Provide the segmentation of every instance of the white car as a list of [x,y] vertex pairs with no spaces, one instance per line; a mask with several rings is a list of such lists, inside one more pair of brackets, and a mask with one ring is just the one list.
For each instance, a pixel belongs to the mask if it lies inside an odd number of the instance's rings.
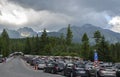
[[40,61],[38,65],[38,69],[45,69],[43,68],[47,65],[46,64],[44,61]]

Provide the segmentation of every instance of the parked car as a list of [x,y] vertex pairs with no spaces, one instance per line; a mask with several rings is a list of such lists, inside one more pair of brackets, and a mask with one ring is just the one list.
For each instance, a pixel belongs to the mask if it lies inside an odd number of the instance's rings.
[[54,74],[58,72],[58,63],[54,62],[50,62],[52,63],[45,64],[47,65],[45,66],[43,71],[46,72]]
[[58,72],[63,72],[63,71],[65,67],[65,63],[61,62],[58,62]]
[[74,65],[73,63],[69,63],[67,64],[66,65],[64,69],[63,74],[65,76],[70,76],[72,71],[72,69]]
[[38,62],[38,68],[39,70],[43,70],[46,65],[46,62],[41,60]]
[[84,77],[88,77],[88,71],[85,69],[85,65],[83,64],[74,64],[73,69],[71,76],[72,77],[79,77],[77,76]]
[[23,59],[29,64],[31,64],[33,58],[31,57],[24,57]]
[[88,77],[88,73],[86,69],[85,70],[85,65],[83,64],[72,63],[68,63],[65,68],[64,70],[64,74],[65,76],[76,77]]
[[93,62],[90,62],[85,65],[85,69],[88,71],[89,77],[95,76],[95,72],[96,70],[94,68]]
[[0,63],[2,63],[4,61],[3,58],[0,58]]
[[30,63],[31,67],[32,66],[38,65],[40,60],[36,58],[33,58]]
[[111,66],[112,65],[108,65],[106,66],[101,66],[100,70],[97,72],[98,77],[107,77],[105,76],[110,77],[116,77],[116,71],[115,67]]
[[116,77],[120,77],[120,64],[117,64],[116,67]]
[[120,67],[118,67],[116,73],[116,77],[120,77]]

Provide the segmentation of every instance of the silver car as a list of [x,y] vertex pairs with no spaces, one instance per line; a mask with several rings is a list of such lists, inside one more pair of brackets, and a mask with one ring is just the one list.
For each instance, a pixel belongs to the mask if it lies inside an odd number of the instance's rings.
[[110,77],[116,77],[116,71],[115,67],[111,66],[101,66],[100,70],[98,72],[98,77],[107,77],[105,76]]

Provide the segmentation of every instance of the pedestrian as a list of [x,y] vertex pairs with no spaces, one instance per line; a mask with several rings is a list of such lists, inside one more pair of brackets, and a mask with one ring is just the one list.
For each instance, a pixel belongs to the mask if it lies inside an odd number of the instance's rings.
[[35,70],[38,70],[38,64],[35,64]]

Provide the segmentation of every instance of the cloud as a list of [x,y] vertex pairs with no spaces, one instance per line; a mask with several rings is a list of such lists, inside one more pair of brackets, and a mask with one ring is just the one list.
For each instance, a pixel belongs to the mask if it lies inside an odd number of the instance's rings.
[[4,24],[10,25],[8,24],[15,25],[19,25],[23,24],[27,22],[27,18],[25,12],[24,11],[25,9],[21,7],[20,6],[15,4],[10,3],[9,4],[7,0],[1,0],[0,3],[0,21],[3,25]]
[[120,34],[120,16],[116,16],[112,18],[109,22],[110,26],[111,24],[112,26],[111,30],[117,32],[119,32]]
[[115,11],[119,9],[120,4],[120,0],[9,0],[15,3],[17,3],[25,8],[31,8],[37,10],[42,10],[46,9],[47,10],[54,11],[59,12],[57,11],[61,12],[66,11],[64,12],[71,10],[71,8],[76,6],[78,7],[77,10],[84,10],[86,8],[91,8],[95,10],[96,11],[100,11],[98,12],[105,11]]
[[[70,23],[72,21],[72,17],[70,16],[64,15],[66,14],[56,13],[52,12],[44,10],[45,11],[37,11],[37,12],[34,10],[30,10],[28,14],[27,12],[29,21],[28,25],[33,24],[31,25],[35,25],[34,27],[34,29],[36,25],[36,29],[36,30],[41,29],[39,30],[46,28],[51,30],[54,29],[55,30],[54,26],[55,27],[56,26],[60,26],[61,24],[61,28],[63,24],[64,25]],[[31,18],[32,15],[32,20]]]
[[[27,26],[32,27],[39,31],[39,29],[37,28],[44,29],[42,28],[46,28],[50,29],[52,27],[50,26],[55,26],[56,24],[56,27],[59,23],[59,25],[63,25],[67,24],[72,21],[72,17],[68,15],[61,13],[57,13],[47,10],[36,10],[31,8],[27,9],[29,8],[25,8],[17,4],[10,2],[7,1],[9,0],[1,0],[0,10],[1,8],[0,14],[1,12],[0,17],[0,23],[8,25],[8,27],[18,28],[18,27]],[[54,29],[53,27],[52,29]],[[14,24],[14,27],[13,26]]]
[[[120,2],[119,0],[0,0],[0,16],[5,16],[0,18],[0,24],[5,25],[6,25],[7,28],[12,28],[12,29],[26,26],[29,27],[30,27],[37,31],[41,31],[44,28],[48,29],[50,31],[56,31],[62,28],[67,26],[69,24],[80,26],[84,24],[92,24],[99,27],[109,29],[111,30],[111,24],[109,24],[109,21],[112,20],[112,17],[119,16],[119,12]],[[3,19],[1,18],[6,18],[8,17],[8,19]],[[7,16],[8,14],[9,16]]]

